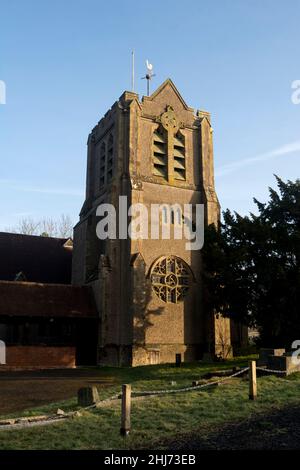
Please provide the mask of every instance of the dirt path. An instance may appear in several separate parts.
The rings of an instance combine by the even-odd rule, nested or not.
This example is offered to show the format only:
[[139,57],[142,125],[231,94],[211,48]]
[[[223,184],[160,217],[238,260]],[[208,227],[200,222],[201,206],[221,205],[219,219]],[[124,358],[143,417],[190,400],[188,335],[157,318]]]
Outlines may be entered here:
[[0,377],[0,415],[18,412],[23,410],[66,399],[76,396],[79,388],[85,386],[93,386],[104,387],[113,385],[114,381],[113,377],[107,377],[98,369],[71,369],[69,370],[59,370],[15,372],[1,372]]

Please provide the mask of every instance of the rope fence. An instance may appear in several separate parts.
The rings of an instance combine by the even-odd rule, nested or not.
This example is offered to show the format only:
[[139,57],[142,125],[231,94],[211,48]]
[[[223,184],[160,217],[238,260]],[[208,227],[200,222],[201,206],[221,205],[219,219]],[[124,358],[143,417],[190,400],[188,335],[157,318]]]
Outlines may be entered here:
[[161,395],[166,394],[186,392],[190,391],[194,391],[198,389],[202,389],[211,386],[220,384],[224,382],[240,375],[248,371],[250,367],[246,367],[235,373],[229,376],[223,378],[219,380],[212,382],[207,382],[207,383],[183,388],[179,389],[169,389],[161,390],[139,391],[134,391],[132,392],[132,396],[142,396]]
[[[76,416],[82,411],[90,410],[103,407],[113,401],[121,399],[121,426],[120,431],[123,436],[128,436],[130,429],[131,399],[136,397],[157,396],[201,390],[214,386],[217,386],[234,378],[242,375],[248,372],[249,382],[249,400],[255,400],[257,396],[257,386],[256,375],[257,371],[263,372],[269,374],[273,374],[286,375],[286,371],[270,369],[265,367],[257,366],[255,361],[249,361],[249,366],[243,368],[232,374],[210,382],[207,382],[186,387],[178,388],[155,390],[132,390],[130,384],[122,384],[122,391],[111,396],[98,401],[88,406],[81,407],[75,411],[73,411],[66,413],[62,416],[53,415],[44,417],[44,421],[51,421],[55,422],[60,419]],[[16,419],[14,424],[21,420]],[[9,427],[0,425],[1,428]]]
[[262,367],[256,367],[257,370],[273,374],[282,374],[286,375],[286,371],[279,370],[275,370]]
[[121,414],[121,426],[120,431],[122,436],[128,436],[130,432],[131,397],[148,396],[154,396],[172,394],[200,390],[216,385],[222,384],[224,382],[248,372],[249,382],[249,400],[255,400],[257,397],[257,371],[273,374],[282,374],[286,375],[285,371],[269,369],[264,367],[257,367],[256,361],[249,361],[249,366],[242,369],[230,375],[214,381],[192,386],[176,389],[153,390],[135,391],[131,391],[131,385],[123,385],[121,399],[122,397]]
[[[248,367],[245,367],[238,371],[230,375],[214,381],[182,388],[174,389],[150,390],[131,390],[130,395],[132,397],[153,396],[170,394],[181,393],[192,391],[200,390],[212,386],[219,385],[231,379],[239,376],[249,371],[251,367],[254,367],[255,372],[258,371],[264,372],[272,374],[279,374],[286,375],[285,371],[270,369],[263,367],[259,367],[256,365],[256,361],[250,361]],[[117,393],[94,404],[80,409],[79,411],[84,410],[92,409],[118,399],[122,399],[123,393],[123,388],[122,391]],[[248,381],[251,381],[251,376]]]

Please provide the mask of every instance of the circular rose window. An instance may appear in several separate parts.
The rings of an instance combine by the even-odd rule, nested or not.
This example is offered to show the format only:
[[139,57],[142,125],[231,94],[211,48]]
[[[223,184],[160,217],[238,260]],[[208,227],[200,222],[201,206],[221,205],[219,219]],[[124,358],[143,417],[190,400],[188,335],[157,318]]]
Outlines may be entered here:
[[181,259],[175,256],[160,257],[152,266],[150,275],[151,279],[152,287],[157,296],[163,301],[167,303],[177,303],[183,300],[192,282],[192,278],[193,278],[191,270],[187,264]]

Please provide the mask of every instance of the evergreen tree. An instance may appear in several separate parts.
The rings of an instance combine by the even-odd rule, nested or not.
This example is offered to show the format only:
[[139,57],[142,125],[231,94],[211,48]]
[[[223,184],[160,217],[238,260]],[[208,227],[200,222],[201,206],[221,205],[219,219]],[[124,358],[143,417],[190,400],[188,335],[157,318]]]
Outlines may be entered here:
[[269,187],[270,197],[268,203],[264,204],[254,199],[258,209],[258,215],[251,214],[243,217],[237,213],[232,213],[228,210],[223,213],[224,221],[218,230],[213,226],[208,227],[203,250],[205,269],[206,302],[209,308],[256,328],[260,331],[260,339],[263,346],[277,347],[281,346],[290,347],[293,340],[300,339],[300,180],[284,182],[276,176],[278,188],[277,192]]

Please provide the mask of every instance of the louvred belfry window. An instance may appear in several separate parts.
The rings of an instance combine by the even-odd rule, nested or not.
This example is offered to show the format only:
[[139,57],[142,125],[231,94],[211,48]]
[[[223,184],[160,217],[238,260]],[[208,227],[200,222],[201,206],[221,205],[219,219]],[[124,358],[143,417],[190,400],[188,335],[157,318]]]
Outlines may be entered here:
[[167,179],[167,163],[168,165],[167,156],[167,137],[166,133],[162,128],[158,128],[154,133],[153,138],[153,173],[155,176],[159,176]]
[[163,178],[171,183],[175,180],[186,181],[186,162],[185,137],[180,130],[182,123],[177,118],[172,107],[167,105],[167,110],[161,116],[157,118],[159,125],[155,130],[153,134],[153,153],[152,157],[153,161],[153,175]]
[[180,180],[184,180],[186,179],[185,160],[185,146],[184,137],[179,131],[174,137],[174,178]]

